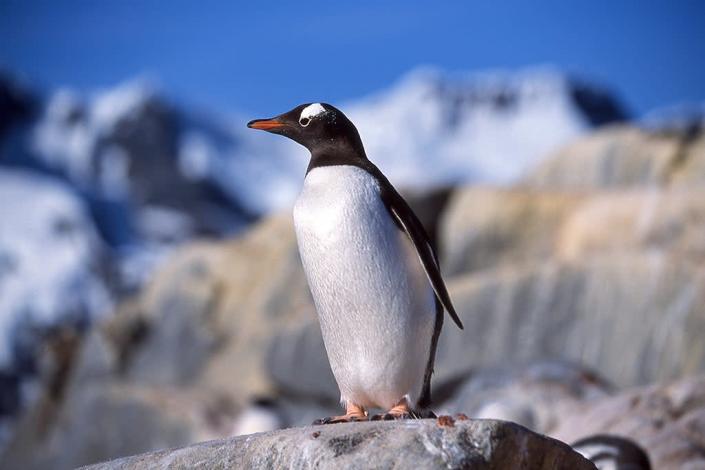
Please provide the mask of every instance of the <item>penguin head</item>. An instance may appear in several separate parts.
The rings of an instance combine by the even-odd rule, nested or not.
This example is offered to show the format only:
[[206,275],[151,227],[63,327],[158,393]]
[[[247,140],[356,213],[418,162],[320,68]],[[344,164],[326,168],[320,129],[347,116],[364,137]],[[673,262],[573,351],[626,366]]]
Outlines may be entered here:
[[328,103],[307,103],[300,105],[285,113],[270,119],[258,119],[251,121],[246,125],[250,128],[258,129],[285,136],[308,148],[312,154],[331,149],[337,149],[352,148],[353,150],[362,149],[362,144],[357,130],[350,120],[338,109]]

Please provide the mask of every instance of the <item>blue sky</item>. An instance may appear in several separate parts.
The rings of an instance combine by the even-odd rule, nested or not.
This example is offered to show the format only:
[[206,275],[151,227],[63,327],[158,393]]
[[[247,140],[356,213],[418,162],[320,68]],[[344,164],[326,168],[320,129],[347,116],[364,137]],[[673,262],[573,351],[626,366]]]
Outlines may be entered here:
[[705,2],[701,1],[436,1],[337,2],[311,1],[220,2],[208,1],[61,1],[0,0],[0,67],[12,70],[44,90],[59,85],[87,88],[110,86],[141,74],[156,80],[171,95],[186,102],[225,111],[240,111],[259,116],[282,111],[304,101],[340,102],[384,88],[413,67],[429,64],[453,72],[493,69],[513,69],[534,65],[550,65],[611,86],[634,114],[640,115],[654,108],[685,102],[705,102]]

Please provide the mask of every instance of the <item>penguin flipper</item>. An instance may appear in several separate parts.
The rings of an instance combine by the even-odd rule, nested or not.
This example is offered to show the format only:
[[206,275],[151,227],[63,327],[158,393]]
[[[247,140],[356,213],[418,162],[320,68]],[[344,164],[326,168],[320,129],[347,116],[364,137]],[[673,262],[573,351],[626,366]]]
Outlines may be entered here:
[[414,247],[435,294],[437,298],[459,328],[463,330],[463,325],[452,303],[446,287],[441,275],[437,256],[430,244],[428,236],[420,221],[402,197],[385,178],[382,193],[382,197],[389,212],[400,228],[406,233]]

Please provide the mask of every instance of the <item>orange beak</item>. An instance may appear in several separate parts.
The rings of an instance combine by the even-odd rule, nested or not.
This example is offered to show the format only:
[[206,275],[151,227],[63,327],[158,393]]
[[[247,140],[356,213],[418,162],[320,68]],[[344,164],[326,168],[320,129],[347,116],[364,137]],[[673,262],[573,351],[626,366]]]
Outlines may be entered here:
[[271,130],[278,129],[285,127],[286,125],[275,118],[273,119],[259,119],[251,121],[247,124],[247,127],[255,129],[263,130],[267,131]]

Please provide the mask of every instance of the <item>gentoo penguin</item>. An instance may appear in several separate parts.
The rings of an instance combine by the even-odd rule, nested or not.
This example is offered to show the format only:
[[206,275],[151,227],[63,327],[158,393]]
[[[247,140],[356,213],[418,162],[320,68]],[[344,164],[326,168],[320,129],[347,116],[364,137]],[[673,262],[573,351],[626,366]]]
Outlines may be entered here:
[[308,103],[274,118],[253,120],[247,126],[285,136],[306,147],[311,154],[302,189],[294,208],[294,221],[299,251],[317,312],[329,361],[347,414],[318,420],[319,424],[366,420],[369,408],[382,408],[387,412],[376,415],[371,419],[398,419],[423,416],[430,404],[430,380],[445,308],[460,329],[462,324],[455,311],[440,272],[438,261],[424,228],[405,201],[381,172],[367,157],[357,129],[341,111],[326,103]]
[[576,451],[592,462],[600,470],[651,470],[650,462],[647,454],[638,444],[630,439],[616,435],[602,434],[597,434],[576,441],[571,446]]

